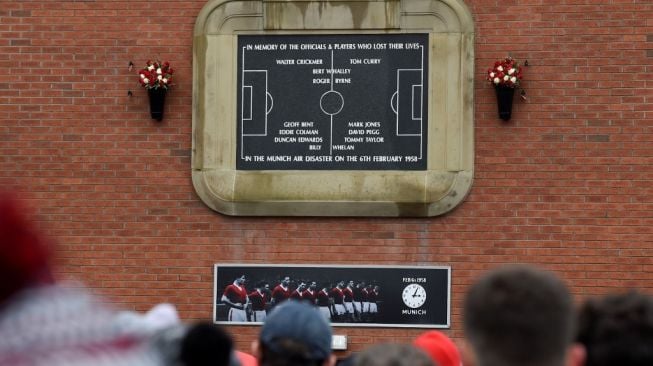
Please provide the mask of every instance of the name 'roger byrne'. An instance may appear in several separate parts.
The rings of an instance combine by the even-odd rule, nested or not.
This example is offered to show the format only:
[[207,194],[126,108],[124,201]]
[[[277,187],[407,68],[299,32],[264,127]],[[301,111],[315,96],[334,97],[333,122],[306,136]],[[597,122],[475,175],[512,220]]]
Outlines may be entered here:
[[323,60],[321,59],[276,59],[276,64],[279,65],[321,65],[323,64]]

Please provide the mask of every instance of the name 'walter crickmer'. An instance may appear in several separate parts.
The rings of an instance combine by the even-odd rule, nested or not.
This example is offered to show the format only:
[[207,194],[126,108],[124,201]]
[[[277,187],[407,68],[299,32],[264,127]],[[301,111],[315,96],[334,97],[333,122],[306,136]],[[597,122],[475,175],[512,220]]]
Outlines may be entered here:
[[301,59],[276,59],[276,64],[279,65],[322,65],[324,60],[320,59],[313,59],[303,58]]

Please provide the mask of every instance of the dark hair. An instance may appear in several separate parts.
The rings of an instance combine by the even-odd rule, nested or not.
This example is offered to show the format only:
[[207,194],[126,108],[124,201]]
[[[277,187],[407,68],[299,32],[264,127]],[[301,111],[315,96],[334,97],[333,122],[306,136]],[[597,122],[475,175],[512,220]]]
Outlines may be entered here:
[[233,348],[233,342],[229,334],[220,327],[214,324],[206,322],[201,322],[191,326],[181,342],[180,356],[180,360],[184,366],[228,366],[230,360]]
[[481,366],[514,366],[519,365],[542,366],[563,365],[566,352],[573,339],[574,333],[574,311],[572,299],[564,283],[553,274],[530,266],[516,265],[500,268],[490,272],[469,288],[464,304],[464,328]]
[[283,338],[277,339],[270,346],[263,343],[260,344],[261,350],[261,358],[259,361],[259,366],[321,366],[325,360],[317,360],[311,359],[311,355],[310,350],[306,344],[289,338]]
[[379,344],[370,347],[355,356],[353,363],[354,366],[434,366],[433,360],[422,351],[411,345],[405,344]]
[[628,293],[607,295],[603,297],[586,301],[579,311],[579,328],[577,340],[584,345],[587,351],[586,366],[618,365],[623,366],[648,366],[653,365],[653,297],[634,291]]

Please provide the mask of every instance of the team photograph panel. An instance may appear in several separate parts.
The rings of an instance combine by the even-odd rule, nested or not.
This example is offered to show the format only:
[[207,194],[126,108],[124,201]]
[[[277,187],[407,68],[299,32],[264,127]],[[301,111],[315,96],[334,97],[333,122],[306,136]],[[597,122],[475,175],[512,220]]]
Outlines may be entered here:
[[214,274],[215,295],[214,318],[215,323],[226,323],[255,324],[264,322],[267,316],[279,305],[287,301],[301,301],[316,307],[325,319],[333,325],[424,327],[449,328],[450,267],[365,266],[281,265],[248,265],[216,264]]

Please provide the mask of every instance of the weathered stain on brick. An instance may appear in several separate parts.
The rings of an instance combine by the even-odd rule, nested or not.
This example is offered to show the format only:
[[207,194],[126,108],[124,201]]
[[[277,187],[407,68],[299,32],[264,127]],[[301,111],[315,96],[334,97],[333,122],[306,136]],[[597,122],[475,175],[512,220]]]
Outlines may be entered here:
[[81,141],[82,139],[81,135],[77,134],[64,134],[63,137],[63,141]]
[[30,46],[31,44],[31,40],[29,39],[13,39],[10,41],[10,45],[13,46]]
[[30,17],[31,15],[31,11],[29,10],[13,10],[10,12],[10,16],[15,17]]
[[170,151],[170,155],[173,156],[186,156],[190,157],[191,153],[190,149],[171,149]]
[[610,136],[608,135],[588,135],[587,137],[587,141],[594,142],[609,142],[610,140]]

